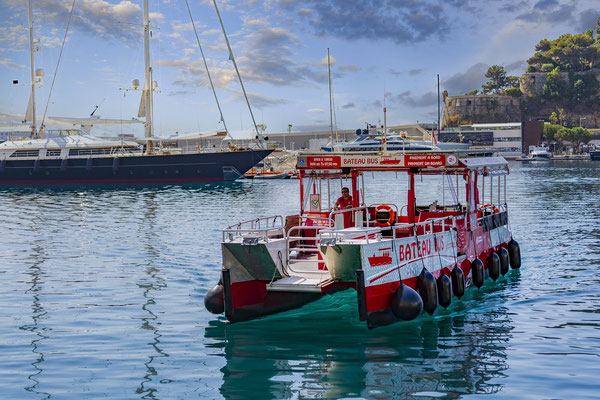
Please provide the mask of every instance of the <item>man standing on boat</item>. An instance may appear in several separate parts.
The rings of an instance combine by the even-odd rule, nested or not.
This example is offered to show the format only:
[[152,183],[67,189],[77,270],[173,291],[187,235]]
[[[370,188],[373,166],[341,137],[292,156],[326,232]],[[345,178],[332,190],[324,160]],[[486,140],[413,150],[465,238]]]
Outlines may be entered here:
[[[342,196],[338,198],[334,206],[334,210],[339,210],[348,209],[352,208],[352,196],[349,195],[349,189],[346,187],[342,187]],[[347,228],[352,225],[351,220],[351,212],[343,212],[344,218],[344,227]]]

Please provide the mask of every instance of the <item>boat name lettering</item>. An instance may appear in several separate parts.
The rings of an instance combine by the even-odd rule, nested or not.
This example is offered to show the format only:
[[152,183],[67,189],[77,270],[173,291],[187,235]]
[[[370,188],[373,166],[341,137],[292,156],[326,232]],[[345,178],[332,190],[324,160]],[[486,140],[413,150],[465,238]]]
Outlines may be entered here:
[[349,158],[347,157],[343,159],[343,165],[378,165],[379,163],[379,159],[375,157],[371,157],[355,158],[356,157]]

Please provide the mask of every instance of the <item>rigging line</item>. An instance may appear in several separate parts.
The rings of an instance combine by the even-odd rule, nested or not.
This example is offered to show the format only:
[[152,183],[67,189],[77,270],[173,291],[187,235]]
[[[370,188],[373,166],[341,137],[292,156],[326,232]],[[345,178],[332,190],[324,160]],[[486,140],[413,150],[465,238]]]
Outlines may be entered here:
[[229,41],[222,21],[220,13],[217,6],[216,0],[212,0],[224,35],[224,36],[229,52],[229,59],[232,61],[242,89],[255,129],[257,135],[259,140],[259,144],[261,148],[264,148],[264,144],[262,136],[257,127],[255,120],[248,98],[243,84],[242,79],[237,66]]
[[38,137],[41,137],[41,133],[44,128],[44,123],[51,96],[55,82],[63,51],[71,21],[74,9],[75,1],[77,0],[73,0],[73,1],[68,21],[61,47],[56,67],[51,86],[49,91],[48,98],[45,108],[43,116],[41,125],[39,130]]
[[189,5],[188,0],[185,0],[188,12],[193,28],[197,42],[199,48],[203,59],[204,64],[214,97],[220,114],[221,122],[223,122],[223,126],[229,138],[233,139],[228,130],[226,125],[220,104],[218,100],[215,88],[212,79],[202,47],[200,43],[198,34],[195,25],[191,12]]

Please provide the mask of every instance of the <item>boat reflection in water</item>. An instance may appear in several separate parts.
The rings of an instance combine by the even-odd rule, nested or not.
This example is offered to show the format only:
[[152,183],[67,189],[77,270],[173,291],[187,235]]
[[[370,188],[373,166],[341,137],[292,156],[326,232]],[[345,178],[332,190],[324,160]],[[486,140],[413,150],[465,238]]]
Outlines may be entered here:
[[520,271],[514,269],[494,284],[487,284],[478,291],[468,291],[461,302],[457,302],[435,319],[424,317],[375,330],[369,330],[357,320],[358,311],[355,304],[355,292],[347,291],[325,297],[300,309],[240,324],[228,324],[223,320],[211,321],[205,332],[208,347],[222,351],[226,364],[221,370],[224,379],[219,391],[224,398],[240,398],[250,393],[260,399],[357,397],[383,399],[414,395],[424,399],[443,397],[457,398],[467,394],[501,392],[503,385],[501,379],[508,368],[506,351],[512,336],[512,323],[502,298],[508,287],[518,285]]

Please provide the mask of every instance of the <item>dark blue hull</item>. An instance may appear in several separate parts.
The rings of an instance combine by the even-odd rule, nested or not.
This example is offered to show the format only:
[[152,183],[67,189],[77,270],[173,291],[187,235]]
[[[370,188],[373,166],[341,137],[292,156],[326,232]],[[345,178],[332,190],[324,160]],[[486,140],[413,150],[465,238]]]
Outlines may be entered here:
[[114,157],[108,156],[104,157],[60,159],[14,160],[7,159],[0,161],[0,186],[67,185],[123,184],[166,184],[211,181],[229,181],[237,179],[272,152],[272,150],[243,150],[245,151],[166,155],[143,155]]

